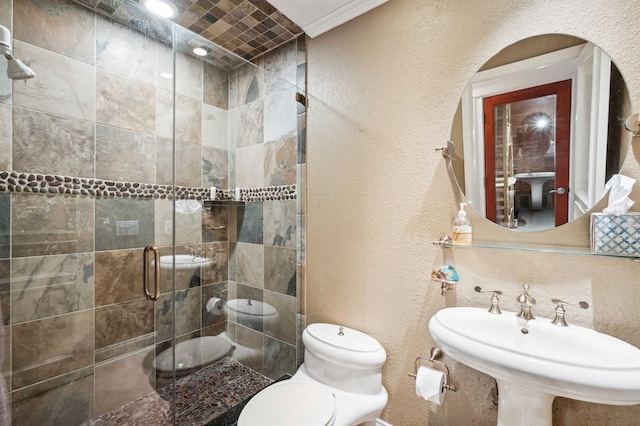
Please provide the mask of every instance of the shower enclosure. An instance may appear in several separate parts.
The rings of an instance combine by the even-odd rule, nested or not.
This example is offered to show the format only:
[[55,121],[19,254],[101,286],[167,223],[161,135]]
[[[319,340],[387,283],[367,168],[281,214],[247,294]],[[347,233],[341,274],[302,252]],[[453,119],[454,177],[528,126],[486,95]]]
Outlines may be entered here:
[[[0,24],[12,31],[14,55],[35,71],[36,78],[13,82],[6,77],[6,61],[0,57],[0,296],[4,337],[2,373],[12,425],[120,424],[136,421],[142,424],[204,424],[275,379],[294,372],[300,359],[299,330],[304,321],[300,297],[304,274],[304,192],[305,55],[302,37],[283,44],[251,63],[173,23],[149,15],[136,3],[123,1],[11,0],[0,3]],[[228,1],[231,12],[250,2]],[[196,46],[205,49],[205,58],[192,53]],[[208,203],[214,186],[216,202]]]

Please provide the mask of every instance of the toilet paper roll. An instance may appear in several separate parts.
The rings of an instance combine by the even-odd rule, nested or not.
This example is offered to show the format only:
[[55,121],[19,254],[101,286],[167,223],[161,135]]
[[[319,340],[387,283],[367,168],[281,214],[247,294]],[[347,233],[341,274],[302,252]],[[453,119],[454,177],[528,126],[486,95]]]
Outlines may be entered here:
[[444,383],[445,385],[445,373],[426,366],[421,366],[418,370],[416,377],[416,394],[428,401],[441,405],[444,400],[445,392]]
[[212,313],[215,315],[219,314],[222,310],[222,302],[221,298],[213,297],[208,300],[206,307],[207,312]]

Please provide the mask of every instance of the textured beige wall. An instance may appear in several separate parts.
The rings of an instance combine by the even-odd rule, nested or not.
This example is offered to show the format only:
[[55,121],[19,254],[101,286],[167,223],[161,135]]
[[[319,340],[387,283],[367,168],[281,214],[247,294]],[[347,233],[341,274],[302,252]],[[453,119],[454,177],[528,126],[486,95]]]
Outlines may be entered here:
[[[552,317],[551,297],[588,300],[594,309],[579,313],[569,309],[569,321],[590,326],[640,346],[639,292],[640,264],[631,260],[500,251],[460,250],[446,255],[446,261],[455,264],[462,276],[457,291],[443,298],[428,277],[432,268],[444,262],[442,250],[431,244],[443,233],[448,233],[457,207],[444,159],[433,150],[446,142],[459,98],[467,81],[484,62],[507,45],[536,34],[562,32],[593,41],[610,54],[627,80],[633,104],[640,105],[640,57],[637,53],[640,3],[621,0],[597,1],[447,1],[393,0],[357,19],[309,41],[308,58],[310,105],[308,116],[308,263],[307,322],[329,321],[360,329],[376,337],[388,351],[383,380],[391,398],[381,418],[396,425],[422,425],[495,424],[496,412],[488,398],[491,379],[447,358],[460,392],[449,395],[443,407],[419,399],[413,392],[413,379],[407,377],[417,356],[426,355],[433,342],[428,333],[428,320],[440,308],[457,305],[486,306],[489,298],[473,293],[474,285],[503,289],[505,309],[516,309],[513,301],[523,283],[529,283],[539,301],[535,311],[541,316]],[[525,235],[499,229],[472,213],[475,240],[588,245],[588,222],[586,218],[552,231]],[[554,424],[638,424],[640,406],[615,407],[557,399],[554,406]],[[631,153],[623,172],[640,179],[640,167]],[[640,154],[637,137],[631,149]],[[640,201],[640,188],[632,196]]]

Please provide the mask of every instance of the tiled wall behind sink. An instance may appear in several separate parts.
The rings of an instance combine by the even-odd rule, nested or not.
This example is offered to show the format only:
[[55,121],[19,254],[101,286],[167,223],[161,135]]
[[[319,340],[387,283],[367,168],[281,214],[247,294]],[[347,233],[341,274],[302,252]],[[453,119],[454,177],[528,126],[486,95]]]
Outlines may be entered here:
[[[177,200],[174,221],[174,202],[159,185],[171,185],[192,188],[191,195],[213,185],[221,189],[296,186],[298,195],[304,192],[304,113],[295,102],[295,83],[304,87],[305,61],[304,39],[294,41],[235,71],[224,71],[198,58],[176,53],[175,76],[175,129],[173,123],[174,82],[160,75],[173,67],[171,48],[69,0],[7,0],[0,2],[0,24],[13,30],[15,54],[37,72],[36,79],[11,82],[0,68],[0,177],[5,171],[18,173],[0,179],[0,303],[5,341],[1,370],[11,397],[13,424],[80,424],[149,393],[165,382],[156,379],[151,365],[155,354],[169,347],[174,333],[178,341],[224,332],[237,343],[234,358],[271,377],[294,372],[298,358],[300,299],[304,281],[304,197],[255,197],[243,207],[217,207],[207,212],[197,200]],[[174,292],[170,270],[161,269],[161,298],[153,304],[142,293],[143,247],[152,242],[159,246],[162,255],[171,254],[174,226],[177,253],[188,253],[187,245],[198,248],[215,261],[196,273],[177,271]],[[261,300],[278,310],[278,321],[248,322],[231,314],[212,315],[204,308],[210,297]],[[96,195],[95,190],[109,180],[123,186],[122,193]],[[86,195],[63,194],[65,188],[81,188]],[[123,222],[133,225],[136,232],[121,234]],[[173,179],[173,136],[176,148],[175,183]],[[141,188],[153,188],[148,196],[140,195]]]

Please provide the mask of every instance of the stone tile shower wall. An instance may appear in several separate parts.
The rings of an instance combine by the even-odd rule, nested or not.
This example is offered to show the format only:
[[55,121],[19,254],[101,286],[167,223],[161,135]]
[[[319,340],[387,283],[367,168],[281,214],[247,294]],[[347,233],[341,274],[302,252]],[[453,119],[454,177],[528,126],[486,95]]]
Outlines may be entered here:
[[[230,210],[230,228],[237,232],[230,237],[229,299],[260,301],[276,309],[277,320],[266,319],[258,322],[230,314],[229,334],[239,345],[234,355],[237,360],[273,378],[295,373],[302,351],[297,351],[299,336],[300,293],[304,278],[304,259],[301,254],[304,205],[302,198],[248,202],[244,209]],[[306,71],[306,53],[302,39],[291,42],[255,61],[259,67],[245,65],[230,74],[229,118],[230,187],[273,187],[302,185],[304,173],[304,107],[297,103],[294,84],[304,88]]]
[[[0,171],[13,171],[0,184],[0,286],[5,340],[2,370],[11,397],[13,424],[79,424],[146,394],[165,383],[151,372],[154,354],[168,347],[174,331],[179,340],[226,331],[240,343],[234,357],[272,378],[296,369],[298,295],[304,272],[300,226],[304,213],[302,197],[248,202],[244,208],[219,207],[210,213],[198,208],[199,200],[212,184],[223,190],[280,187],[301,189],[304,166],[298,143],[295,90],[272,75],[296,84],[298,64],[304,69],[304,45],[296,40],[259,60],[267,74],[250,65],[230,73],[182,53],[176,56],[175,104],[176,184],[184,194],[176,203],[176,252],[187,253],[187,245],[200,248],[216,262],[196,275],[176,272],[176,294],[171,291],[171,277],[163,274],[161,300],[151,304],[142,295],[142,248],[153,241],[165,255],[172,253],[172,128],[173,83],[159,74],[172,70],[172,49],[68,0],[16,0],[0,3],[0,24],[13,30],[15,53],[39,74],[33,81],[11,83],[0,69]],[[253,327],[225,315],[210,315],[203,306],[213,297],[262,300],[278,309],[282,320],[264,327]],[[116,236],[116,221],[138,221],[138,235]],[[25,193],[42,182],[46,182],[47,194]],[[66,185],[71,192],[52,194]],[[18,181],[10,190],[9,178]],[[172,330],[174,308],[177,322]]]

